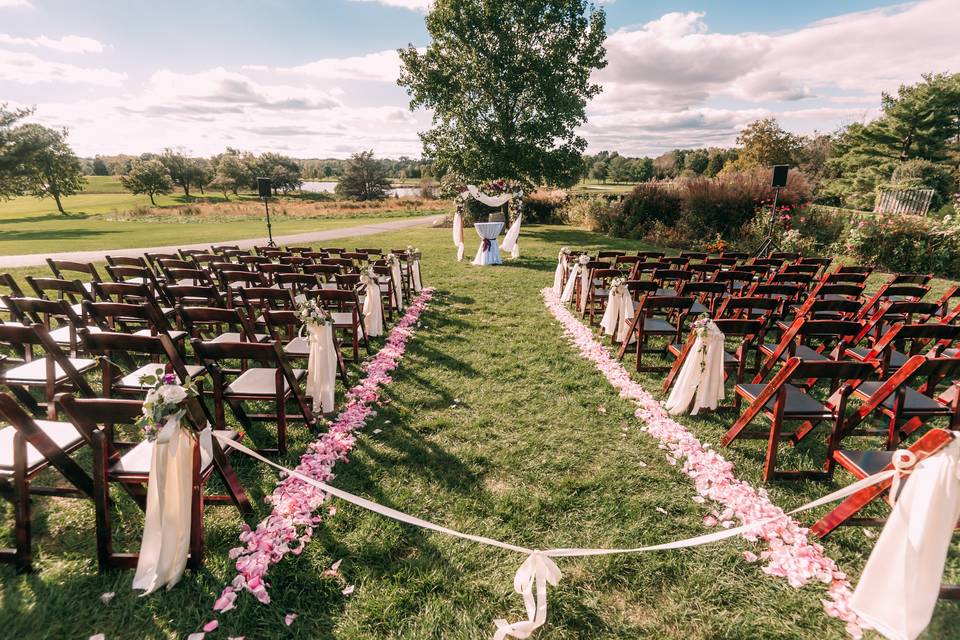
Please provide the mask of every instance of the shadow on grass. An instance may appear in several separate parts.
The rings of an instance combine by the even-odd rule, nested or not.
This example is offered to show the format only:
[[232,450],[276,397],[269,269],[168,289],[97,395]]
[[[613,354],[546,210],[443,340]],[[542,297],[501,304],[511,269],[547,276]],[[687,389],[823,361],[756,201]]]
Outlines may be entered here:
[[4,217],[0,218],[0,225],[21,224],[29,224],[41,222],[56,221],[76,221],[85,220],[91,217],[89,214],[81,212],[68,212],[65,214],[55,213],[51,213],[39,215],[25,215],[21,217]]

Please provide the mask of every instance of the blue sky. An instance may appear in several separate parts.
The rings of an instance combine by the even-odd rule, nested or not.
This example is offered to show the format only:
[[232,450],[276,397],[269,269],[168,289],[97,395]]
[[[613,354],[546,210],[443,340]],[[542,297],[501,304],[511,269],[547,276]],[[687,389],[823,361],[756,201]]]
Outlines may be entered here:
[[[37,107],[36,120],[71,128],[71,140],[81,154],[145,151],[172,145],[206,155],[229,145],[257,151],[272,149],[303,157],[340,156],[371,147],[380,155],[419,155],[417,132],[429,125],[429,113],[409,113],[404,92],[396,84],[396,47],[429,43],[423,22],[426,0],[326,0],[140,1],[0,0],[0,101]],[[655,154],[672,147],[730,144],[741,126],[755,117],[774,115],[797,131],[827,130],[875,116],[880,92],[917,79],[925,71],[960,71],[958,0],[923,0],[901,4],[879,0],[776,2],[723,0],[609,0],[602,5],[608,16],[608,68],[597,75],[605,90],[589,107],[589,121],[582,129],[593,151],[609,148],[632,154]]]

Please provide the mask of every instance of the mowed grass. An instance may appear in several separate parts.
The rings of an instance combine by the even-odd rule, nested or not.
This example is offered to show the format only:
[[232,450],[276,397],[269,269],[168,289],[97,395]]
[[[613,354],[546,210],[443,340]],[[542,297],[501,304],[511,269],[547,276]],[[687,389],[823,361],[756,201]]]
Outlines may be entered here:
[[[264,216],[232,217],[228,219],[194,219],[171,210],[170,219],[158,221],[155,216],[138,216],[129,212],[151,207],[148,196],[131,194],[123,191],[119,181],[112,177],[89,176],[85,192],[62,199],[68,215],[59,213],[52,199],[24,196],[0,202],[0,256],[6,255],[146,247],[224,241],[267,236]],[[344,215],[321,215],[305,217],[283,215],[285,203],[282,199],[272,204],[273,232],[276,236],[360,225],[387,218],[398,218],[424,214],[398,202],[386,201],[377,211],[361,210]],[[232,196],[227,204],[221,194],[208,191],[205,195],[196,194],[188,199],[180,192],[155,198],[158,206],[165,209],[203,202],[220,203],[228,210],[236,203],[256,200],[250,195]],[[310,201],[309,196],[303,199],[291,195],[290,202]]]
[[[416,230],[363,238],[363,246],[418,246],[424,253],[424,279],[438,291],[386,393],[388,402],[360,435],[348,462],[337,465],[334,485],[442,525],[530,547],[640,546],[704,533],[702,518],[716,506],[695,504],[693,484],[666,460],[653,439],[639,431],[632,404],[619,398],[597,371],[573,351],[539,298],[539,289],[550,284],[560,245],[640,249],[640,245],[562,227],[530,226],[521,235],[523,258],[493,269],[455,262],[448,230]],[[493,619],[525,617],[511,580],[523,556],[414,529],[335,501],[337,512],[318,527],[315,539],[301,556],[288,558],[270,571],[272,604],[265,606],[244,594],[209,638],[484,638],[493,635]],[[842,638],[843,626],[822,612],[823,585],[794,589],[740,559],[743,550],[758,548],[740,539],[683,551],[558,561],[565,578],[550,593],[548,623],[536,638],[698,638]],[[188,574],[173,590],[141,598],[130,590],[131,572],[96,573],[93,510],[88,502],[38,497],[35,521],[38,573],[17,577],[9,567],[0,567],[0,624],[9,638],[83,638],[100,631],[108,638],[182,638],[216,616],[209,610],[220,589],[234,574],[226,551],[236,543],[241,521],[228,507],[209,507],[206,520],[207,562],[202,571]],[[826,550],[855,581],[873,543],[854,527],[825,540]],[[792,508],[851,480],[840,472],[836,484],[780,482],[767,485],[773,501]],[[262,517],[270,510],[263,500],[277,481],[272,472],[237,456],[232,457]],[[736,464],[736,474],[759,485],[759,448],[738,443],[722,453]],[[960,638],[960,607],[941,601],[927,638]],[[121,499],[116,516],[124,549],[136,548],[143,518]],[[706,418],[679,419],[705,441],[715,443],[732,416],[720,414]],[[294,426],[292,451],[300,453],[313,436]],[[322,570],[341,558],[340,577],[321,577]],[[640,379],[653,391],[661,382],[653,376]],[[3,525],[9,537],[11,511],[5,506]],[[103,592],[117,592],[109,605],[99,601]],[[283,624],[286,613],[300,614],[290,627]],[[347,585],[357,586],[352,597],[340,594]]]

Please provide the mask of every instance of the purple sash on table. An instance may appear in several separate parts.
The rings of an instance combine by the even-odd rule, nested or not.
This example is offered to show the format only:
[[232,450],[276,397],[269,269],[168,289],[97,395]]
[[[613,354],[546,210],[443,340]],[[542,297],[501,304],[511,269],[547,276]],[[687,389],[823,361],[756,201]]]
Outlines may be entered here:
[[485,252],[489,251],[491,244],[491,240],[487,238],[483,238],[481,248],[481,252]]

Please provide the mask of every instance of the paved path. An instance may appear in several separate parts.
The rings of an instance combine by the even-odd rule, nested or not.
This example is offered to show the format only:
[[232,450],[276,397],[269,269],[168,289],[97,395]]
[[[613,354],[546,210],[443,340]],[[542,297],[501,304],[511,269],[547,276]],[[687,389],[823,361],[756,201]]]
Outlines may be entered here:
[[[209,249],[211,244],[234,244],[244,249],[267,243],[267,237],[258,237],[249,239],[220,241],[168,246],[55,253],[0,256],[0,268],[10,268],[46,265],[46,258],[61,260],[84,262],[104,261],[106,255],[121,257],[141,257],[145,252],[172,253],[179,249]],[[425,216],[412,219],[395,220],[342,228],[280,236],[275,236],[274,241],[280,245],[288,245],[300,243],[310,243],[352,237],[364,236],[405,229],[410,227],[431,225],[444,216]]]

